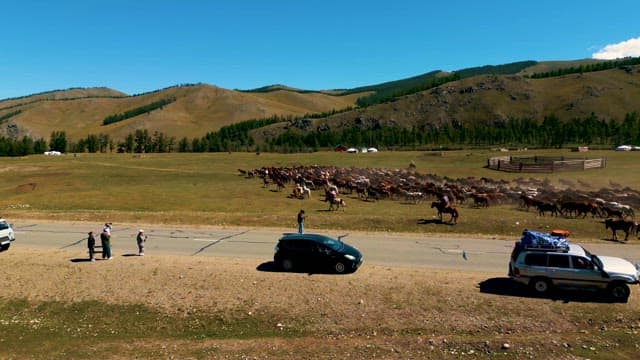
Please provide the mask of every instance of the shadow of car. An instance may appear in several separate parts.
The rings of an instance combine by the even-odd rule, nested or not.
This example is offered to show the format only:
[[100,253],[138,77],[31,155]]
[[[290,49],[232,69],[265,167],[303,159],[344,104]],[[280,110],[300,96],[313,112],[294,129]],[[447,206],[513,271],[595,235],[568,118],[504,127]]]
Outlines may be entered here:
[[503,296],[507,296],[533,298],[544,298],[555,301],[561,301],[565,303],[573,302],[586,303],[614,303],[617,301],[606,294],[602,292],[583,289],[556,289],[543,294],[539,293],[527,286],[517,282],[507,277],[501,277],[497,278],[490,278],[479,283],[478,287],[481,293],[491,294]]

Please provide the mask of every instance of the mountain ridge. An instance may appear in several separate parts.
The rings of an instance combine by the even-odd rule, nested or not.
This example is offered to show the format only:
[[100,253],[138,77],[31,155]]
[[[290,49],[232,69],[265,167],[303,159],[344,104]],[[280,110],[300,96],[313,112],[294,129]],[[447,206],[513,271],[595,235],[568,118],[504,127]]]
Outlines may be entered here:
[[[350,89],[306,90],[276,84],[248,90],[230,90],[203,83],[178,85],[139,94],[131,95],[104,87],[55,90],[26,96],[0,100],[0,135],[18,137],[47,138],[52,131],[65,131],[69,139],[74,141],[92,134],[108,134],[114,139],[119,140],[139,129],[160,132],[178,139],[200,137],[207,133],[239,122],[276,116],[290,120],[252,131],[259,140],[288,131],[310,131],[320,128],[338,129],[354,125],[397,126],[428,128],[454,122],[482,121],[488,124],[514,117],[541,119],[544,115],[555,114],[562,118],[580,117],[594,113],[598,116],[620,119],[627,112],[637,111],[640,97],[640,69],[638,65],[602,71],[579,73],[533,80],[533,74],[603,62],[599,60],[583,59],[573,61],[540,62],[531,60],[499,65],[488,65],[447,72],[436,70],[408,78]],[[105,118],[169,99],[176,99],[158,109],[103,126]],[[359,102],[375,95],[385,95],[378,103],[358,107]],[[309,117],[304,126],[290,127],[291,120]],[[319,113],[332,115],[320,118],[311,115]]]

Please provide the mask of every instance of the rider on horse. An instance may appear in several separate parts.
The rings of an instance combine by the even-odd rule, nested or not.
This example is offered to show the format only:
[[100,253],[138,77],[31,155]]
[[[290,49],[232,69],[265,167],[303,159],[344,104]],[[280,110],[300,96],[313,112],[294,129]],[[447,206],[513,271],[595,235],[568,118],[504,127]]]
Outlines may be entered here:
[[450,207],[450,203],[449,199],[447,195],[443,193],[441,193],[439,199],[440,204],[443,209],[445,208],[449,208]]

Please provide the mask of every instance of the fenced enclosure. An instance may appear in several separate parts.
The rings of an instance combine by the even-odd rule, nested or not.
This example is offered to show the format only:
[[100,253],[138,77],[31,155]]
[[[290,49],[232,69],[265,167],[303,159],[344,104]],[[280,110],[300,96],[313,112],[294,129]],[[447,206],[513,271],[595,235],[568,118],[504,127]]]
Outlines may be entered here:
[[592,169],[606,168],[606,158],[588,159],[569,158],[562,156],[534,156],[501,156],[489,158],[487,162],[487,167],[491,169],[508,172],[541,173],[549,173],[567,171],[582,171]]

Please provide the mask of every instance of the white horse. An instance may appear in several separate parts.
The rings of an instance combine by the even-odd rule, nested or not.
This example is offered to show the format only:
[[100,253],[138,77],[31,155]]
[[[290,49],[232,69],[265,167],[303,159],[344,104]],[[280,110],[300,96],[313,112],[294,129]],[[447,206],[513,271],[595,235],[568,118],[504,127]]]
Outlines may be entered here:
[[341,207],[344,212],[346,204],[344,200],[336,197],[330,200],[329,211],[334,210],[339,210]]
[[299,185],[293,188],[293,196],[299,198],[299,199],[303,199],[306,197],[305,196],[310,199],[311,197],[311,191],[306,185],[302,185],[302,186]]

